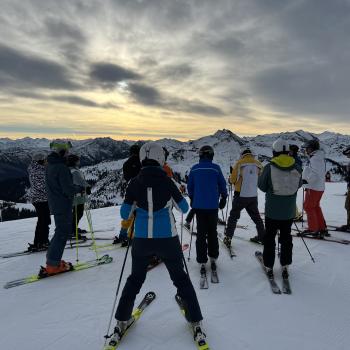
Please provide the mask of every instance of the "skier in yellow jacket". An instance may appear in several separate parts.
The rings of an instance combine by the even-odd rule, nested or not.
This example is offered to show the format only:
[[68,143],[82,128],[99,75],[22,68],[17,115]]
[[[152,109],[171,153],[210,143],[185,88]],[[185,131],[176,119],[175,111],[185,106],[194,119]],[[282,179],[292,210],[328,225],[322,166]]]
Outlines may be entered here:
[[229,181],[234,187],[234,196],[232,206],[228,220],[224,242],[227,246],[231,246],[231,240],[234,234],[235,229],[242,210],[245,208],[248,214],[256,225],[258,235],[250,239],[254,242],[262,243],[265,230],[263,222],[260,216],[258,208],[257,187],[258,178],[262,170],[262,164],[257,160],[253,156],[250,149],[245,149],[241,154],[241,158],[236,163],[233,168]]

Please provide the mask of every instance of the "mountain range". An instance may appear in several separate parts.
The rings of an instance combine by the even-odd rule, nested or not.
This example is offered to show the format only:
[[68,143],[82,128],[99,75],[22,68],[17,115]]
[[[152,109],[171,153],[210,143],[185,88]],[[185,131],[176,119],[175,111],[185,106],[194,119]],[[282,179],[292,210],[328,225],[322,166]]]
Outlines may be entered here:
[[[248,146],[261,161],[267,161],[272,155],[271,147],[274,140],[281,136],[293,144],[300,146],[306,141],[315,138],[319,139],[327,158],[326,166],[333,174],[333,179],[341,180],[339,165],[347,163],[347,158],[341,153],[350,143],[350,135],[344,135],[327,131],[320,134],[316,134],[301,130],[291,132],[260,135],[253,137],[241,137],[229,130],[223,129],[211,135],[184,142],[173,139],[161,139],[157,141],[169,151],[168,163],[176,173],[179,179],[183,182],[192,165],[198,161],[198,151],[201,146],[208,144],[214,148],[215,154],[214,161],[220,165],[226,177],[229,173],[229,168],[239,157],[242,150]],[[123,193],[123,185],[121,168],[124,161],[128,156],[129,147],[136,141],[119,141],[108,138],[96,138],[84,140],[72,140],[73,152],[81,157],[82,169],[87,179],[93,186],[93,192],[91,198],[91,207],[98,207],[120,203]],[[23,139],[13,140],[6,138],[0,139],[0,199],[15,201],[21,201],[28,186],[27,174],[26,170],[34,153],[38,151],[49,151],[50,140],[41,138],[36,140],[28,137]],[[141,144],[146,141],[141,140],[137,142]]]

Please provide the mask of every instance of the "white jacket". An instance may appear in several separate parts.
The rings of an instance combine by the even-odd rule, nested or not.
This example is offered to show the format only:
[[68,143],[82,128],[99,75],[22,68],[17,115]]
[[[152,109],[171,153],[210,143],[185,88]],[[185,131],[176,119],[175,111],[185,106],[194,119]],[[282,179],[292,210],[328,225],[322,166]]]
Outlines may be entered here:
[[305,184],[305,188],[311,189],[317,191],[325,191],[325,172],[326,174],[325,157],[323,150],[317,150],[310,154],[309,158],[309,162],[303,170],[302,179],[307,181],[307,184]]

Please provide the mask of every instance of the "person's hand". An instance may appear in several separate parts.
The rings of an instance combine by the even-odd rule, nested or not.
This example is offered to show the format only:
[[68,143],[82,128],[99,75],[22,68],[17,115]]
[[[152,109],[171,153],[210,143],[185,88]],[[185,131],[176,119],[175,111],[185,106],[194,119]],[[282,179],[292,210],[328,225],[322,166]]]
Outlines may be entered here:
[[89,195],[91,194],[91,187],[89,186],[90,187],[86,187],[86,194]]
[[226,205],[226,203],[227,197],[221,197],[220,201],[219,202],[219,209],[224,209]]
[[309,183],[304,179],[303,178],[302,183],[304,185]]

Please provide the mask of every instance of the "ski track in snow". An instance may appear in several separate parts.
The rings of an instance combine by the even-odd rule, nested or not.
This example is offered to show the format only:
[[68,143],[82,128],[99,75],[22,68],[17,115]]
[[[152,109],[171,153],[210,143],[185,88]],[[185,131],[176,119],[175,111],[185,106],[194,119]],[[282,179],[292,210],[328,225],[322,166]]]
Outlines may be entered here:
[[[350,246],[305,239],[317,262],[313,264],[300,238],[294,238],[294,260],[289,272],[293,295],[272,295],[269,285],[253,253],[263,247],[234,238],[233,244],[237,257],[231,259],[221,243],[218,264],[219,284],[212,284],[209,277],[209,290],[199,290],[199,268],[195,260],[195,236],[192,243],[191,261],[187,264],[198,296],[204,317],[204,326],[211,349],[266,350],[280,349],[287,350],[303,349],[314,350],[344,350],[350,347],[350,315],[348,311],[350,296]],[[84,271],[59,276],[35,283],[7,290],[0,288],[0,329],[1,349],[52,350],[70,349],[85,350],[103,349],[104,339],[124,255],[125,249],[107,251],[116,260],[111,264]],[[149,273],[136,303],[149,290],[154,290],[158,296],[121,344],[119,349],[156,350],[195,349],[192,337],[174,299],[175,291],[164,265],[160,265]],[[0,254],[23,250],[33,238],[36,218],[0,223]],[[32,255],[0,260],[0,281],[2,285],[11,280],[35,273],[39,270],[39,266],[45,263],[45,252]],[[332,195],[345,192],[346,185],[329,183],[322,201],[326,220],[331,224],[341,224],[345,222],[344,197]],[[91,211],[95,230],[114,227],[116,233],[120,230],[119,208],[111,207]],[[236,234],[247,239],[255,234],[255,227],[244,211],[238,224],[249,225],[248,230],[237,229]],[[94,258],[94,252],[86,248],[81,248],[78,255],[81,261]],[[75,262],[76,250],[65,250],[64,259]],[[281,273],[279,264],[276,259],[275,274],[277,282],[281,288]],[[131,260],[129,256],[122,284],[123,286],[130,270]],[[331,232],[336,237],[350,239],[349,233]],[[184,229],[183,234],[184,243],[189,243],[190,235]],[[262,212],[264,204],[263,194],[259,193],[259,205]],[[114,236],[112,232],[96,232],[96,236]],[[80,227],[87,228],[85,216]],[[300,189],[298,203],[300,209],[302,194]],[[223,232],[223,227],[218,225],[218,231]],[[175,214],[179,224],[180,216]],[[187,261],[188,249],[185,255]]]

